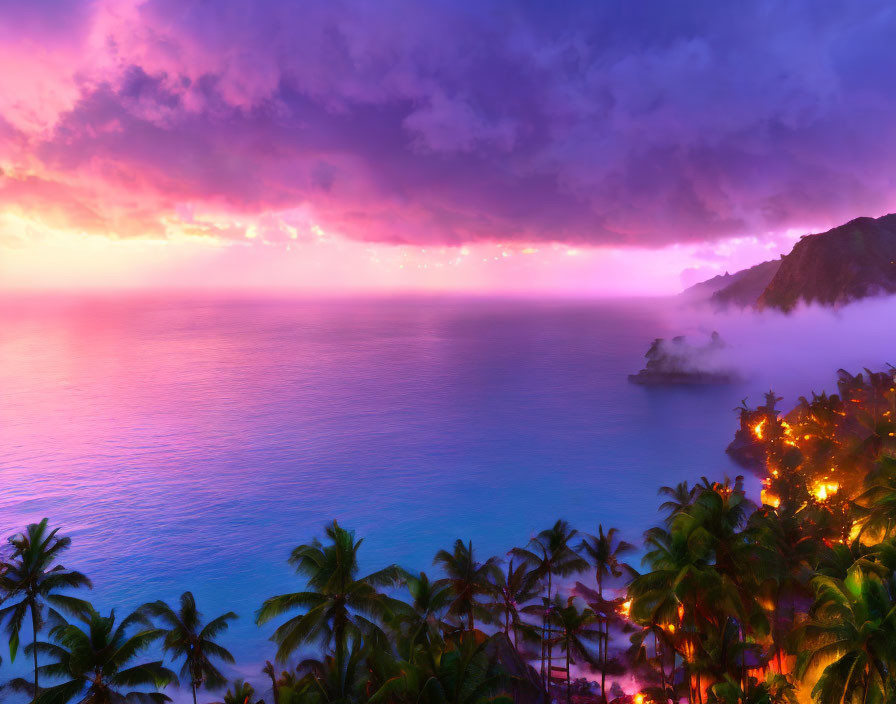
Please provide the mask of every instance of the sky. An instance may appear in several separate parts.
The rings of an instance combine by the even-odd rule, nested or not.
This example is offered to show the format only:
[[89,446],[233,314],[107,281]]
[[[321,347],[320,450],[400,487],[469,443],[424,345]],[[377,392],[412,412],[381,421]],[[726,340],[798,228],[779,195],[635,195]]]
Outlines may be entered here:
[[689,283],[785,254],[799,237],[862,216],[896,211],[896,51],[896,8],[890,2],[717,2],[509,2],[474,0],[352,1],[163,0],[0,0],[0,288],[266,288],[329,291],[400,290],[496,291],[614,295],[670,293]]

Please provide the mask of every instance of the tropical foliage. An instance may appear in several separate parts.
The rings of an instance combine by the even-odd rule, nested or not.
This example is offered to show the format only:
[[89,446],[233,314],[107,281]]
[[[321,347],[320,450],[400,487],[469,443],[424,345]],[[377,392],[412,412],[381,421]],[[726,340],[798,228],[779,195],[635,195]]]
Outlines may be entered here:
[[791,704],[812,699],[819,704],[886,704],[896,701],[896,382],[896,370],[854,376],[840,372],[838,394],[814,395],[783,416],[773,392],[755,409],[743,403],[732,455],[761,475],[762,494],[751,501],[745,478],[683,482],[660,489],[660,520],[643,535],[640,571],[627,562],[637,549],[610,527],[583,534],[561,519],[502,556],[479,556],[471,542],[460,540],[435,554],[433,576],[392,565],[365,575],[359,567],[363,541],[334,521],[321,536],[295,548],[288,559],[300,580],[296,591],[269,598],[255,612],[258,626],[271,628],[272,655],[254,681],[231,680],[233,657],[223,644],[234,612],[204,620],[192,592],[184,592],[176,606],[152,601],[119,621],[114,611],[103,614],[73,594],[91,585],[87,577],[58,563],[71,542],[43,520],[13,537],[0,567],[0,609],[13,661],[24,638],[34,677],[11,679],[2,692],[41,704],[145,702],[167,701],[179,682],[164,658],[180,669],[180,686],[189,687],[194,702],[216,700],[225,704],[375,704],[484,704],[488,702],[688,702],[692,704]]
[[[60,590],[91,586],[90,580],[79,572],[67,569],[56,561],[70,548],[71,538],[57,536],[58,529],[48,529],[48,522],[45,517],[40,523],[28,525],[21,534],[10,538],[12,557],[5,563],[0,571],[0,589],[6,596],[4,601],[12,601],[0,611],[0,619],[4,619],[9,639],[10,659],[15,659],[19,645],[21,632],[27,616],[30,616],[32,643],[36,642],[39,634],[45,627],[47,618],[61,619],[57,609],[77,614],[85,610],[87,603],[72,596],[61,594]],[[39,673],[36,647],[32,647],[34,674],[33,686],[36,692],[39,685]]]
[[[141,653],[162,636],[164,632],[153,627],[140,612],[136,612],[118,622],[114,611],[106,617],[89,607],[78,619],[79,623],[60,623],[49,631],[49,641],[39,641],[27,647],[46,657],[48,663],[37,668],[48,678],[61,681],[40,691],[36,699],[37,704],[63,704],[74,701],[96,704],[112,704],[123,701],[148,702],[156,703],[171,700],[168,696],[155,690],[176,681],[176,676],[159,661],[137,662]],[[27,684],[14,679],[13,686],[22,689],[28,689]]]
[[226,681],[213,661],[219,660],[225,663],[234,663],[234,658],[230,652],[212,640],[227,630],[229,623],[238,617],[232,611],[222,614],[203,625],[201,616],[192,593],[187,591],[181,595],[179,608],[175,610],[160,600],[144,606],[144,611],[156,618],[164,630],[163,649],[175,658],[183,660],[180,676],[190,683],[194,704],[197,702],[197,690],[203,686],[212,690],[220,688]]

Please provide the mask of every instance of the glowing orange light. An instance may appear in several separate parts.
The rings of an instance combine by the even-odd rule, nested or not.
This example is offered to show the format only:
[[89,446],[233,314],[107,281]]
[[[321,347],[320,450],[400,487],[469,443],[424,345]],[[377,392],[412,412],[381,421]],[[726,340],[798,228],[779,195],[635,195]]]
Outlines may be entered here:
[[619,613],[624,616],[629,616],[631,608],[632,600],[627,600],[620,605],[619,609]]
[[752,430],[757,439],[762,440],[763,438],[763,431],[765,424],[766,426],[767,419],[763,419],[753,426]]
[[637,693],[636,695],[635,693],[633,700],[633,704],[644,704],[645,700],[645,696],[641,693]]
[[796,446],[793,436],[792,428],[787,421],[781,420],[781,426],[784,431],[785,438],[784,442],[789,445]]
[[839,484],[835,482],[817,482],[813,487],[812,492],[816,499],[820,501],[825,501],[839,490]]
[[768,505],[774,508],[778,508],[780,505],[780,498],[770,491],[766,489],[761,489],[761,500],[763,505]]

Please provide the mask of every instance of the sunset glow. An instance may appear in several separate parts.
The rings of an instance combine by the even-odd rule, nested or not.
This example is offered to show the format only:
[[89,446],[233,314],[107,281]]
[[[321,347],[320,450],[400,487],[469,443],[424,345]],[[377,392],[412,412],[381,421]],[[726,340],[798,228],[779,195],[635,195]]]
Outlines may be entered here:
[[[704,14],[696,37],[685,15],[632,17],[611,5],[564,9],[547,21],[541,8],[448,4],[425,11],[414,3],[341,4],[229,3],[222,7],[139,0],[68,3],[64,14],[50,3],[5,5],[0,36],[0,285],[13,288],[184,287],[292,288],[306,290],[398,290],[527,291],[619,295],[669,293],[700,279],[776,257],[806,232],[829,227],[859,212],[873,216],[892,208],[892,191],[883,175],[892,160],[885,140],[868,141],[842,125],[858,110],[887,131],[891,106],[853,90],[846,76],[885,76],[871,49],[854,58],[840,52],[846,26],[869,48],[891,36],[871,13],[861,13],[832,34],[801,18],[732,37],[722,31],[730,17]],[[809,59],[792,50],[810,35],[814,62],[827,71],[801,71]],[[476,52],[439,41],[446,31],[467,37]],[[856,169],[843,174],[829,131]],[[797,67],[782,86],[773,67],[781,61]],[[634,31],[646,22],[658,28],[653,40]],[[614,42],[599,35],[603,26],[615,27]],[[758,37],[779,47],[771,56]]]
[[0,681],[1,704],[146,702],[242,704],[896,704],[896,96],[896,8],[886,0],[711,1],[362,0],[0,0]]

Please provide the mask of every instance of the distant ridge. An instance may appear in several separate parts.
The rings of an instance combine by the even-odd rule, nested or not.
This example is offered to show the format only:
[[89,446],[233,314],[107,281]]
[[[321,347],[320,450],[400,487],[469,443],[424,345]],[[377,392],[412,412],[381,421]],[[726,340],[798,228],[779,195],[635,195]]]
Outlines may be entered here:
[[861,217],[823,233],[803,236],[790,253],[777,260],[766,262],[730,275],[718,276],[688,288],[682,295],[692,300],[707,301],[719,307],[727,306],[769,308],[790,311],[800,303],[815,303],[828,306],[837,306],[869,297],[896,293],[896,213],[877,218]]
[[694,285],[684,291],[683,295],[698,301],[709,301],[721,307],[726,307],[730,305],[741,307],[748,307],[754,305],[773,278],[781,265],[782,259],[764,262],[732,274],[726,273]]

